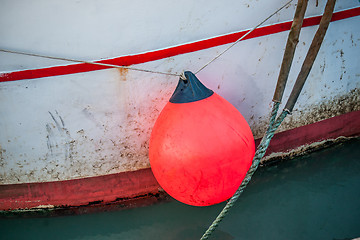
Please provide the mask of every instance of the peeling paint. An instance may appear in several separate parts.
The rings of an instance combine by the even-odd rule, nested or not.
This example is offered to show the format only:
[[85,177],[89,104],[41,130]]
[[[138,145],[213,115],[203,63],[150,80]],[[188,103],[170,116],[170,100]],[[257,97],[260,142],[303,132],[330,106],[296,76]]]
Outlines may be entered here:
[[35,209],[52,209],[56,207],[53,205],[38,205],[40,206],[36,206]]
[[357,138],[349,137],[339,137],[335,139],[329,139],[301,146],[295,149],[285,152],[281,152],[271,153],[270,155],[266,156],[262,159],[260,163],[261,165],[259,166],[264,166],[276,163],[280,161],[296,158],[295,157],[303,156],[312,152],[316,151],[352,140]]

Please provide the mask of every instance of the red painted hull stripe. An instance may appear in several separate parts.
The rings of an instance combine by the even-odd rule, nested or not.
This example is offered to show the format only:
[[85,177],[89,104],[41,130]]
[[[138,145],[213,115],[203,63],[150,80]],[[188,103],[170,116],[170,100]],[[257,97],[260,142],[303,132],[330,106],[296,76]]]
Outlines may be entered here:
[[[250,30],[245,30],[211,38],[167,48],[133,55],[129,55],[98,61],[96,62],[122,66],[126,66],[148,62],[187,53],[198,51],[234,42]],[[110,68],[108,67],[89,64],[82,63],[78,64],[74,64],[36,69],[18,71],[0,74],[0,82],[4,82],[20,80],[46,77],[64,75],[85,72],[100,70]],[[249,39],[273,34],[289,30],[291,26],[292,21],[288,21],[282,23],[261,27],[260,27],[243,39]],[[340,11],[333,14],[332,21],[336,21],[353,17],[360,15],[360,7],[356,7],[351,9]],[[304,19],[303,27],[318,25],[320,23],[321,15]]]

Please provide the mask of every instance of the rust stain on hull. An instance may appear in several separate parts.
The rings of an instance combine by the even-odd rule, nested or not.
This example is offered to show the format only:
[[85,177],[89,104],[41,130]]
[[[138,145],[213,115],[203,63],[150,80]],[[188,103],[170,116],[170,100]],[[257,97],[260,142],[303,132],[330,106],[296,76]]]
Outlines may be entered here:
[[129,69],[125,68],[117,68],[117,69],[119,73],[120,79],[121,81],[125,81],[127,80],[127,76]]

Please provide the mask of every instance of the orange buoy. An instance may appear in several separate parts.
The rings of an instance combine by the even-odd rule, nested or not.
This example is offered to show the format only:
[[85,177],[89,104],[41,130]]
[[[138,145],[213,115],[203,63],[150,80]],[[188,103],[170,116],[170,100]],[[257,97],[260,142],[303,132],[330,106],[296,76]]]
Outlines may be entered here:
[[232,196],[240,185],[251,165],[255,152],[254,138],[249,126],[244,118],[236,108],[223,98],[206,87],[190,72],[185,72],[186,80],[180,79],[176,90],[160,114],[153,128],[150,140],[149,155],[151,167],[154,175],[161,187],[172,197],[183,203],[196,206],[206,206],[216,204],[226,200]]

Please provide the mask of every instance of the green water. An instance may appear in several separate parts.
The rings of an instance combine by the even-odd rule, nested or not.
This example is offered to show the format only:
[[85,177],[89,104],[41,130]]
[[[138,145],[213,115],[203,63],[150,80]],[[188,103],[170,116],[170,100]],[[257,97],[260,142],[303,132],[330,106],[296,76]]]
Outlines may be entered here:
[[[223,221],[211,239],[315,239],[351,239],[360,236],[360,140],[356,140],[270,167],[262,168],[257,171],[252,181],[228,216]],[[118,239],[177,239],[198,239],[217,215],[225,204],[221,204],[210,207],[191,207],[175,201],[171,201],[147,207],[110,212],[97,213],[73,216],[40,218],[22,218],[0,219],[0,239],[6,239]]]

